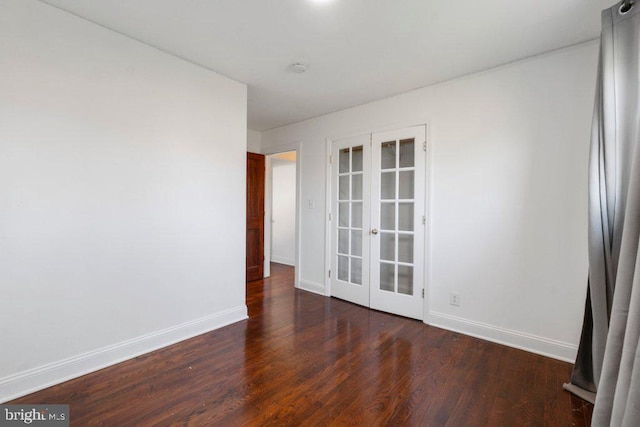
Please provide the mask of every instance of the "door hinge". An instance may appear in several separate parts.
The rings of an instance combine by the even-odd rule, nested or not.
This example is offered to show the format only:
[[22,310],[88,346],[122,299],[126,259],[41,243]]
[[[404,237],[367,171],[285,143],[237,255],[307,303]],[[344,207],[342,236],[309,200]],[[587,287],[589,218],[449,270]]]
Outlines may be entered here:
[[332,213],[329,213],[329,221],[332,221]]
[[332,164],[333,162],[333,155],[330,155],[329,158],[329,163]]
[[426,153],[427,149],[427,143],[425,140],[423,143],[423,151],[425,151]]
[[328,273],[328,277],[331,278],[331,270],[329,270]]
[[426,297],[425,296],[425,291],[426,290],[422,289],[422,298]]
[[425,224],[426,224],[426,215],[423,215],[422,218],[422,223]]

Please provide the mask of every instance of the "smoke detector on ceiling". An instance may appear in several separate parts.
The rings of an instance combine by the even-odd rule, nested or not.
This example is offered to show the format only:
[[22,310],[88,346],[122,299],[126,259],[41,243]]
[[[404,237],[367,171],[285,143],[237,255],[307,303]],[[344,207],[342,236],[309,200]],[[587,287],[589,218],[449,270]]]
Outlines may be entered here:
[[302,63],[293,63],[295,64],[291,64],[289,67],[292,72],[300,74],[306,72],[308,66]]

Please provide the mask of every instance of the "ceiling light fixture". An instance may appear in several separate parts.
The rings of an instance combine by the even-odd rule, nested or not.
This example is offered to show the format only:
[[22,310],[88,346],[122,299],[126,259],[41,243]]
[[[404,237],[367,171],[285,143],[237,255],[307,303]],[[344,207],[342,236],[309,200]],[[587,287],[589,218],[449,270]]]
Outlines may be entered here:
[[289,66],[290,70],[296,73],[300,74],[306,72],[308,66],[302,63],[294,63]]

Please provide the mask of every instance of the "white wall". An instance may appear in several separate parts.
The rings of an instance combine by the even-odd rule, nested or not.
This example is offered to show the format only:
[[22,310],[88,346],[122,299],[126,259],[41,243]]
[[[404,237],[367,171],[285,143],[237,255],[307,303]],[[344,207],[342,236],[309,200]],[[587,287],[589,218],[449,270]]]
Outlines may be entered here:
[[247,151],[249,152],[261,154],[261,133],[257,131],[251,129],[247,129]]
[[0,402],[13,397],[246,317],[244,278],[245,248],[246,86],[161,52],[33,0],[5,0],[0,3],[0,241],[0,337]]
[[[587,271],[587,163],[598,48],[594,41],[584,44],[314,119],[264,132],[262,136],[262,148],[302,141],[303,153],[301,160],[303,205],[301,216],[301,286],[316,289],[325,285],[324,259],[317,254],[325,253],[325,207],[326,138],[335,139],[427,122],[430,147],[430,176],[428,184],[430,195],[429,229],[430,261],[427,266],[427,322],[568,360],[575,356],[583,313]],[[460,307],[448,305],[451,290],[460,293]],[[308,200],[315,200],[316,209],[309,209]]]
[[275,158],[272,157],[271,161],[272,175],[272,212],[271,219],[272,223],[271,232],[271,261],[288,265],[295,265],[295,246],[296,180],[296,166],[295,161]]

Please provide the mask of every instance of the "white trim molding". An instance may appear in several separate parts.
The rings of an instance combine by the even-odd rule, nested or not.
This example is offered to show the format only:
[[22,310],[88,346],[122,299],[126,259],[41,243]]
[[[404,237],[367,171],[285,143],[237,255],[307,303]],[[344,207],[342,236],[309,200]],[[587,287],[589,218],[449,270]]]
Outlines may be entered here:
[[263,274],[263,278],[271,277],[271,271],[270,267],[271,259],[271,241],[272,225],[271,221],[272,217],[272,168],[270,155],[265,155],[265,183],[264,206],[263,254],[264,255]]
[[333,143],[331,139],[327,138],[325,140],[325,222],[325,235],[324,274],[324,296],[331,297],[331,279],[329,273],[332,267],[332,263],[331,261],[332,255],[331,251],[332,247],[332,239],[331,235],[332,225],[330,218],[332,209],[331,202],[332,193],[331,190],[332,168],[331,160],[332,146]]
[[156,350],[214,330],[248,318],[246,304],[178,325],[112,345],[19,373],[0,379],[0,403],[8,401],[116,364]]
[[571,363],[574,363],[577,352],[577,346],[572,344],[538,336],[466,319],[442,313],[434,312],[430,312],[426,323],[432,326],[441,328],[493,342],[516,348]]

